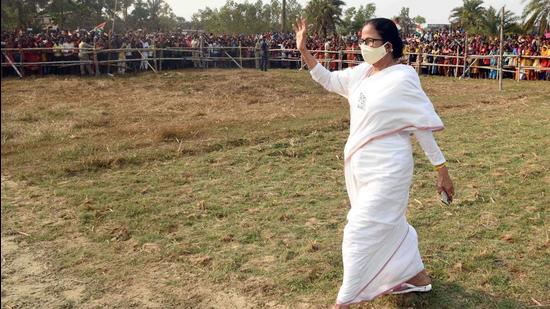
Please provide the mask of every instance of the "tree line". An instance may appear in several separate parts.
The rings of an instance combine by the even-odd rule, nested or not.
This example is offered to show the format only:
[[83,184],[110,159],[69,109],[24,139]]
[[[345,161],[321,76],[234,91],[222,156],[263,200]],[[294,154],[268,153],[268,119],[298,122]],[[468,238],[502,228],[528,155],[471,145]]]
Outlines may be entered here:
[[[376,7],[374,3],[344,9],[346,3],[342,0],[309,0],[304,8],[297,0],[253,0],[240,3],[233,0],[229,0],[220,8],[206,7],[193,14],[190,20],[176,16],[169,5],[163,0],[2,0],[1,25],[3,30],[30,27],[38,30],[43,16],[50,16],[61,29],[91,28],[104,21],[109,21],[109,28],[115,22],[117,32],[135,29],[170,31],[189,29],[203,30],[215,33],[241,33],[246,34],[279,31],[288,32],[298,16],[305,15],[312,25],[311,30],[325,37],[337,33],[346,35],[357,32],[367,20],[376,16]],[[460,28],[475,34],[495,35],[499,32],[500,18],[500,10],[491,6],[485,8],[483,0],[463,0],[463,4],[450,12],[449,20],[453,28]],[[504,29],[506,33],[528,34],[535,33],[542,34],[550,30],[550,0],[530,0],[525,2],[525,6],[521,17],[508,10],[505,11],[505,25]],[[427,20],[423,16],[409,17],[409,8],[403,6],[398,15],[392,17],[407,35],[415,31],[416,23],[424,24]]]

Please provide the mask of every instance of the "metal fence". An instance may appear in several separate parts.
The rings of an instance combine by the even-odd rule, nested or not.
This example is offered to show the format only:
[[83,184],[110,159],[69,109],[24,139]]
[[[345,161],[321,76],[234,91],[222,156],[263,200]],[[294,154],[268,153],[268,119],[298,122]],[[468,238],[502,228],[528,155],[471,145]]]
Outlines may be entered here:
[[[159,48],[88,49],[68,48],[2,48],[2,77],[11,69],[21,77],[30,74],[91,74],[98,75],[102,73],[113,74],[121,74],[149,69],[155,72],[171,69],[191,67],[198,68],[259,68],[262,55],[259,49],[252,47],[229,46],[217,47],[210,46],[205,48],[181,48],[177,47]],[[432,74],[459,77],[467,77],[482,72],[499,71],[500,55],[448,55],[412,52],[404,55],[400,62],[414,66],[419,74]],[[550,64],[550,57],[536,56],[504,55],[503,72],[510,73],[517,81],[534,72],[545,74],[544,79],[549,79],[550,67],[541,65],[543,58]],[[338,70],[362,63],[359,50],[342,50],[338,51],[322,50],[311,50],[313,54],[320,63],[332,70]],[[270,49],[267,58],[270,67],[301,69],[305,66],[297,49]],[[495,65],[486,65],[487,60]],[[537,60],[539,65],[533,65]],[[532,61],[531,65],[525,64]]]

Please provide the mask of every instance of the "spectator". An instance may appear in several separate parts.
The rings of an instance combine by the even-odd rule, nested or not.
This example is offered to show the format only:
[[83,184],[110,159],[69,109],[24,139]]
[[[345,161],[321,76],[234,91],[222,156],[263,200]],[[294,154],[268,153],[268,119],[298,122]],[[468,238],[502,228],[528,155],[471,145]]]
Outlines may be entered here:
[[93,47],[90,43],[90,39],[86,37],[80,42],[78,55],[81,62],[80,66],[80,72],[81,76],[82,76],[86,75],[86,71],[89,75],[93,75],[93,74],[90,62],[90,51]]
[[260,67],[262,71],[267,71],[268,65],[268,61],[269,49],[267,41],[265,38],[262,38],[262,40],[260,46],[260,52],[261,60]]

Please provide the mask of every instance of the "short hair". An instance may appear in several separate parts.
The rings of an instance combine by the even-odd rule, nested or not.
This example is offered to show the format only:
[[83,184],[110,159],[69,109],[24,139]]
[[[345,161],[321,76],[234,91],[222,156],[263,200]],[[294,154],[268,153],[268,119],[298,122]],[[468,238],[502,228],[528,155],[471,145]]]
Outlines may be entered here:
[[392,55],[394,59],[400,59],[403,55],[403,49],[404,45],[396,25],[394,21],[386,18],[374,18],[367,21],[363,27],[367,25],[371,24],[385,42],[390,42],[393,48]]

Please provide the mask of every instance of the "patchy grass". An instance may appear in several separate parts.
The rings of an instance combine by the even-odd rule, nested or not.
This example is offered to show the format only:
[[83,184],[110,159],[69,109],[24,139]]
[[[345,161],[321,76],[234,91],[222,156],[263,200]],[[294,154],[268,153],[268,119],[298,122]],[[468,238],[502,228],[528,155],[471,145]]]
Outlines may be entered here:
[[[2,80],[2,237],[13,237],[18,244],[44,253],[40,257],[59,279],[79,278],[78,298],[61,283],[56,294],[64,303],[77,306],[199,307],[272,306],[317,308],[333,302],[342,277],[340,243],[348,204],[344,185],[342,151],[348,132],[348,111],[345,99],[325,92],[305,72],[274,70],[268,72],[223,70],[187,71],[98,79],[52,77],[34,80]],[[383,298],[362,307],[485,308],[513,308],[549,303],[547,270],[549,266],[548,214],[550,179],[550,99],[547,82],[504,82],[505,91],[499,94],[496,82],[484,80],[459,80],[431,77],[421,80],[448,128],[436,136],[448,160],[457,191],[456,203],[444,208],[435,199],[435,176],[422,152],[415,146],[416,166],[408,217],[419,233],[421,251],[426,265],[436,284],[433,293]],[[8,305],[25,296],[6,291]],[[213,292],[221,302],[212,302]]]

